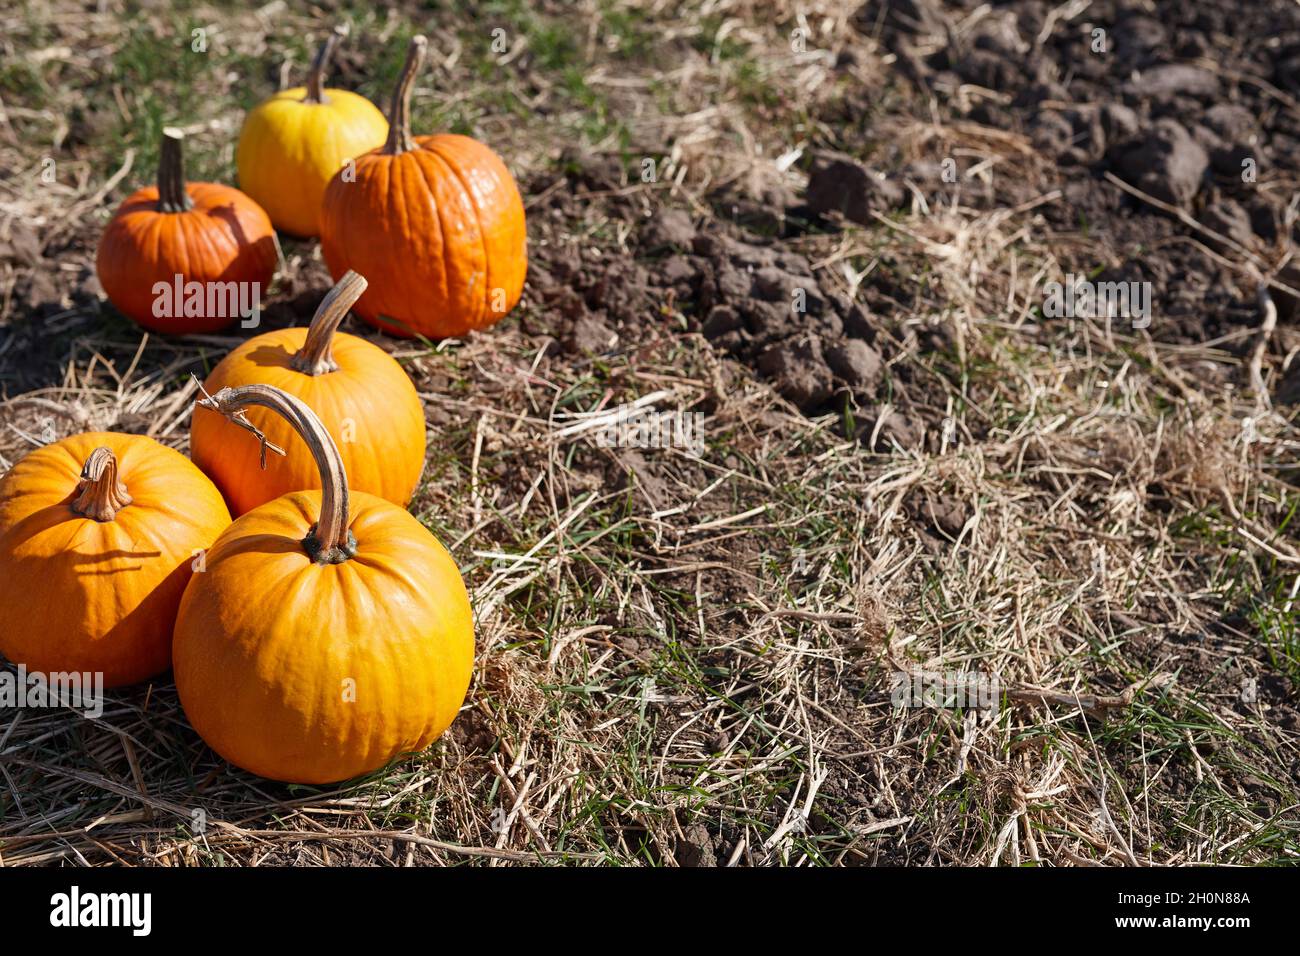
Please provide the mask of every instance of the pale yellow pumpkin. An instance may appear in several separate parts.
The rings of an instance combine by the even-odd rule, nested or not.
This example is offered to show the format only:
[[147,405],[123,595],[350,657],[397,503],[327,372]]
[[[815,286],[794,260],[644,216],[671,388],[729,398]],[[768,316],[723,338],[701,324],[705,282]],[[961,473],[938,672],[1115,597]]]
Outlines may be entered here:
[[389,126],[382,112],[364,97],[348,91],[323,88],[324,75],[333,48],[346,32],[336,29],[322,46],[313,63],[306,86],[283,90],[249,112],[241,132],[236,158],[241,189],[263,206],[277,229],[305,238],[319,235],[319,214],[326,185],[345,163],[385,143]]

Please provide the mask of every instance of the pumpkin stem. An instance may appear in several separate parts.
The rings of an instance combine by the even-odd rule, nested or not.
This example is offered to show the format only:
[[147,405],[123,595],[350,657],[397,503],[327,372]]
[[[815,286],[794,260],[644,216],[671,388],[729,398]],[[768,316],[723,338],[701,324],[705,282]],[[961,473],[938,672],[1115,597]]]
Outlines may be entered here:
[[355,271],[349,270],[322,300],[312,320],[303,346],[292,356],[290,363],[293,368],[307,375],[320,375],[336,371],[339,367],[332,355],[332,341],[335,333],[350,308],[367,288],[367,280]]
[[343,23],[334,27],[330,34],[318,49],[309,71],[306,86],[306,95],[303,102],[315,104],[323,104],[329,102],[324,90],[324,82],[331,58],[337,45],[348,36],[348,27]]
[[416,35],[411,39],[405,64],[392,97],[389,116],[390,129],[384,152],[392,156],[413,150],[415,146],[410,129],[410,103],[416,77],[423,64],[428,40],[422,35]]
[[187,193],[183,170],[183,131],[174,127],[166,127],[163,131],[158,172],[159,211],[169,213],[183,212],[193,208],[193,202]]
[[335,442],[317,415],[302,401],[273,386],[253,384],[235,388],[226,387],[196,404],[217,412],[262,438],[265,449],[267,443],[261,433],[241,413],[248,406],[262,406],[283,417],[307,445],[318,467],[322,486],[321,515],[302,543],[308,555],[318,564],[340,564],[356,554],[356,541],[349,529],[349,492],[344,464]]
[[133,499],[118,476],[118,463],[112,451],[106,447],[99,447],[92,452],[84,464],[71,508],[76,514],[101,522],[112,522],[119,511],[133,503]]

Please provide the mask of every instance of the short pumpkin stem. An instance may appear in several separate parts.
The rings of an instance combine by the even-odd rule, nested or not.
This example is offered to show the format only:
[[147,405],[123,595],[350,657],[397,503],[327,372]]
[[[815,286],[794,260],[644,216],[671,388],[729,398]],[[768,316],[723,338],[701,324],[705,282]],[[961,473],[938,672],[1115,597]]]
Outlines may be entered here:
[[334,334],[351,307],[364,292],[368,285],[367,280],[355,271],[349,270],[322,300],[309,327],[304,345],[292,356],[290,363],[293,368],[305,374],[315,376],[337,371],[338,365],[332,355],[332,342]]
[[411,39],[406,60],[391,102],[389,117],[390,129],[384,152],[393,155],[413,150],[415,146],[410,129],[410,103],[416,77],[424,62],[428,40],[422,35],[416,35]]
[[339,24],[334,27],[330,34],[317,50],[308,74],[304,103],[322,104],[330,102],[325,94],[325,79],[332,56],[339,43],[347,37],[349,31],[347,25]]
[[183,131],[174,127],[166,127],[163,131],[158,172],[159,211],[170,213],[183,212],[193,208],[193,202],[187,193],[183,169]]
[[302,401],[273,386],[253,384],[235,388],[226,387],[196,404],[220,413],[236,424],[251,431],[266,443],[263,434],[243,416],[242,410],[250,406],[259,406],[269,409],[284,418],[307,445],[319,469],[322,487],[321,515],[302,544],[313,561],[321,565],[343,563],[356,554],[356,541],[349,529],[349,492],[344,464],[335,442],[317,415]]
[[84,464],[76,491],[76,497],[71,506],[72,510],[79,515],[100,522],[112,522],[119,511],[132,504],[133,499],[118,475],[118,463],[112,451],[106,447],[99,447],[92,452]]

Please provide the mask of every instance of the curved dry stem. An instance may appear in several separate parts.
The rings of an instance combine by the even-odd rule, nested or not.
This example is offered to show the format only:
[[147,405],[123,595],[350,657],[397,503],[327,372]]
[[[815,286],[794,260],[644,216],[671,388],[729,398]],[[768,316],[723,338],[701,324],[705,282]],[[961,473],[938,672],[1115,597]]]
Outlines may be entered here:
[[304,345],[289,359],[292,368],[309,375],[326,374],[337,370],[338,366],[332,355],[332,343],[334,334],[351,307],[364,292],[368,284],[366,279],[350,269],[327,294],[319,305],[308,330]]
[[117,461],[112,451],[106,447],[99,447],[92,452],[84,464],[71,508],[77,514],[99,522],[112,522],[119,511],[131,504],[133,500],[125,486],[119,478]]
[[322,486],[321,514],[302,544],[310,557],[318,564],[340,564],[356,554],[356,542],[349,530],[349,492],[344,465],[336,444],[319,418],[304,402],[273,386],[254,384],[235,388],[226,387],[196,404],[217,412],[261,437],[261,433],[243,416],[242,410],[250,406],[264,407],[283,417],[307,445],[318,467]]
[[168,213],[184,212],[192,208],[193,203],[186,190],[183,168],[183,131],[174,127],[166,127],[163,131],[160,154],[157,183],[159,194],[159,210]]
[[422,35],[416,35],[411,39],[406,61],[393,94],[389,114],[390,130],[383,152],[393,155],[404,153],[415,148],[410,128],[410,101],[416,77],[424,62],[428,40]]
[[306,86],[306,93],[303,102],[315,104],[322,104],[330,102],[325,94],[325,79],[332,56],[337,46],[348,34],[348,27],[343,23],[334,27],[330,34],[318,49],[309,71]]

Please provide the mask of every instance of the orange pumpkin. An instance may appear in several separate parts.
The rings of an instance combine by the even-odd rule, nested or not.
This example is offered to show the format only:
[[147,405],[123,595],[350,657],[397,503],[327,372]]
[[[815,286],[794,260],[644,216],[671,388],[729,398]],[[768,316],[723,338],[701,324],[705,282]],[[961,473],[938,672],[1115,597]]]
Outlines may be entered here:
[[[349,308],[368,286],[365,278],[349,271],[323,300],[309,328],[280,329],[252,338],[231,352],[209,375],[204,385],[206,392],[255,383],[277,386],[316,410],[338,446],[354,490],[372,493],[403,506],[409,502],[423,469],[426,444],[424,413],[418,394],[401,366],[385,351],[363,339],[336,331]],[[259,450],[253,443],[230,444],[226,419],[212,411],[198,406],[191,424],[191,457],[216,482],[236,516],[290,492],[321,487],[319,473],[311,456],[294,442],[293,428],[275,413],[259,408],[250,409],[247,417],[274,443],[286,449],[286,455],[268,460],[264,471],[259,466]]]
[[249,385],[220,391],[199,403],[267,439],[241,415],[246,406],[262,406],[284,417],[304,440],[320,470],[321,490],[294,492],[263,505],[235,520],[210,549],[205,573],[194,576],[181,603],[173,645],[175,679],[182,705],[193,727],[216,752],[235,765],[265,777],[288,782],[330,783],[374,771],[399,755],[424,749],[449,726],[464,700],[472,671],[474,644],[471,606],[457,566],[443,546],[410,513],[383,499],[362,493],[350,495],[342,457],[320,420],[303,402],[269,385]]
[[230,516],[215,486],[184,456],[145,436],[89,432],[70,437],[30,452],[0,482],[0,649],[8,659],[39,672],[100,672],[107,687],[131,684],[165,671],[170,664],[171,630],[198,551],[207,550],[230,523]]
[[96,261],[97,275],[105,293],[117,309],[147,329],[172,335],[215,332],[259,308],[261,296],[273,279],[277,258],[273,227],[265,212],[238,189],[215,183],[185,183],[183,174],[182,131],[168,127],[163,134],[157,186],[140,189],[122,202],[100,239]]
[[502,319],[520,301],[527,267],[525,217],[520,193],[506,166],[490,148],[470,138],[451,134],[412,137],[410,129],[410,95],[425,54],[425,37],[414,37],[390,108],[388,141],[383,147],[361,156],[334,175],[326,189],[321,219],[321,251],[335,279],[351,269],[369,277],[374,283],[354,308],[359,316],[383,330],[399,336],[450,337],[488,326]]

